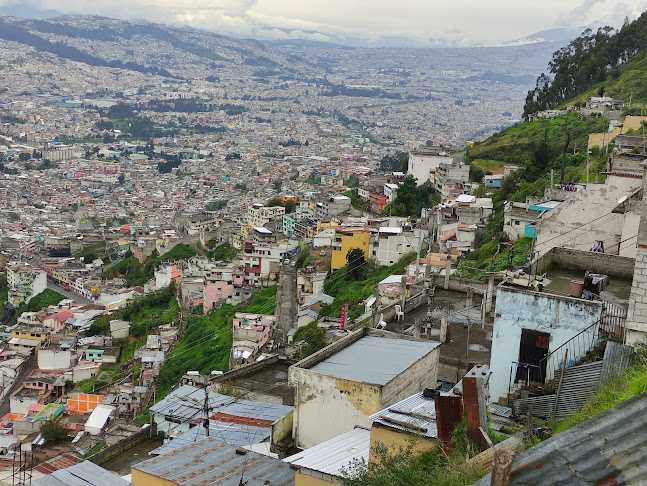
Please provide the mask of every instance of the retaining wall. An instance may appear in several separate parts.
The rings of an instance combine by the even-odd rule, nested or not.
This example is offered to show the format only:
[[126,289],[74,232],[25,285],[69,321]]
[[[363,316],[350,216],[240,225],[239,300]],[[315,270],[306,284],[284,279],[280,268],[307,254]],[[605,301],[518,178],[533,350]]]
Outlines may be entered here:
[[110,459],[139,443],[145,440],[149,439],[150,429],[149,427],[141,429],[137,432],[113,445],[107,446],[89,458],[87,460],[95,464],[100,465],[106,462]]
[[632,279],[634,274],[635,259],[612,254],[592,252],[560,247],[555,247],[535,261],[533,268],[540,274],[544,273],[552,266],[571,270],[575,270],[583,272],[587,271],[604,274],[614,277]]

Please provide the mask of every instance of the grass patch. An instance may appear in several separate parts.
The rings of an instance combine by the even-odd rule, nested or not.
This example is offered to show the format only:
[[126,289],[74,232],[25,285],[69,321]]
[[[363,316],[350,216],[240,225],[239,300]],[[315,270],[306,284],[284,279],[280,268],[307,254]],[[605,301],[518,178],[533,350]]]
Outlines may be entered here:
[[420,453],[415,453],[416,440],[414,435],[411,439],[411,443],[397,449],[390,448],[379,442],[372,448],[371,455],[374,460],[367,464],[363,461],[353,461],[349,467],[342,470],[342,476],[341,483],[345,486],[381,486],[394,485],[425,486],[429,485],[440,486],[465,486],[473,484],[484,475],[484,471],[479,467],[468,465],[466,461],[480,452],[477,446],[468,438],[466,420],[456,425],[452,434],[453,450],[447,453],[439,447],[435,447],[427,451]]
[[122,260],[102,274],[102,278],[111,279],[117,277],[125,278],[126,282],[128,286],[142,286],[153,277],[155,269],[162,263],[188,259],[198,254],[196,250],[184,244],[179,244],[160,257],[155,250],[145,261],[143,265],[137,260],[131,252],[127,252]]
[[647,348],[641,346],[635,353],[628,369],[618,377],[611,380],[601,387],[596,395],[584,405],[581,411],[576,414],[557,421],[552,428],[555,434],[565,431],[578,424],[608,410],[613,407],[647,391]]
[[205,253],[209,258],[218,261],[226,261],[235,259],[238,253],[238,250],[227,243],[222,244],[217,246],[215,241],[212,240],[208,242],[207,249]]
[[504,246],[499,252],[499,242],[496,240],[490,240],[483,244],[479,249],[469,253],[464,257],[459,260],[459,268],[457,269],[456,276],[477,280],[485,278],[485,272],[497,272],[505,270],[509,263],[513,266],[521,266],[525,264],[530,256],[533,238],[521,238],[512,244],[512,248],[504,249]]
[[584,161],[589,133],[599,133],[605,131],[608,122],[606,118],[591,116],[580,118],[575,112],[552,119],[538,120],[528,123],[522,123],[511,127],[499,132],[467,149],[466,157],[467,161],[487,160],[494,161],[501,164],[526,165],[532,164],[533,151],[543,136],[545,127],[548,127],[548,134],[551,157],[557,165],[561,160],[561,155],[566,139],[566,132],[564,128],[564,119],[568,117],[569,127],[571,133],[570,152],[575,143],[580,148]]
[[380,266],[369,260],[367,264],[366,279],[354,281],[351,273],[345,266],[333,274],[324,282],[324,292],[334,298],[333,303],[323,307],[320,313],[321,316],[340,316],[342,304],[348,304],[348,319],[353,320],[364,313],[364,300],[373,294],[378,282],[391,275],[403,273],[405,267],[415,259],[415,253],[409,253],[402,256],[398,262],[390,266]]
[[133,359],[135,351],[139,348],[146,344],[146,339],[141,339],[139,340],[132,340],[122,348],[121,356],[120,358],[120,362],[122,365]]
[[480,159],[476,159],[471,161],[471,165],[473,165],[484,170],[484,171],[488,171],[494,174],[504,174],[504,165],[511,165],[505,162],[494,160]]
[[171,285],[163,289],[140,298],[133,301],[125,307],[114,312],[110,315],[102,316],[96,318],[86,333],[88,336],[109,334],[109,321],[119,319],[131,322],[130,335],[136,338],[141,338],[152,332],[158,326],[175,322],[179,318],[180,307],[174,296],[175,286],[173,282]]
[[77,383],[76,388],[80,389],[84,393],[90,394],[95,393],[111,384],[119,374],[119,369],[101,369],[97,375],[90,379]]
[[306,333],[310,330],[315,329],[318,327],[316,322],[310,322],[308,324],[297,329],[293,337],[293,341],[291,342],[295,343],[299,342],[303,340]]
[[235,307],[228,304],[223,305],[207,316],[192,316],[187,323],[186,332],[178,344],[163,363],[159,376],[160,390],[158,394],[159,399],[163,398],[188,370],[196,370],[203,374],[210,374],[212,370],[228,371],[230,353],[233,341],[232,334],[232,325],[233,317],[236,312],[245,312],[261,314],[273,314],[275,310],[276,287],[270,287],[254,294],[248,302],[239,304]]

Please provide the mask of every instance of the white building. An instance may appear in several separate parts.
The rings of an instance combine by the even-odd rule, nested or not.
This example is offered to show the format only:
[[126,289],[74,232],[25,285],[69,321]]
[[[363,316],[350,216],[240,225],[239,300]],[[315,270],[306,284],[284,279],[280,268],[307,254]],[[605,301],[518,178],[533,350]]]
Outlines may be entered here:
[[8,301],[12,303],[16,307],[23,303],[27,303],[34,296],[44,291],[47,287],[47,275],[44,270],[20,265],[7,266],[7,284],[9,288],[9,297]]
[[383,190],[384,194],[387,198],[389,203],[393,202],[396,199],[397,195],[397,191],[399,186],[397,184],[387,183],[386,183]]
[[272,221],[284,215],[285,213],[285,208],[281,206],[267,207],[260,204],[254,204],[248,208],[248,223],[253,226],[258,227],[264,227]]
[[417,180],[417,184],[421,185],[428,181],[441,163],[451,164],[453,160],[452,156],[448,152],[442,151],[434,151],[430,152],[413,152],[409,153],[409,158],[407,175],[413,175]]
[[393,265],[405,254],[418,251],[422,247],[425,235],[425,231],[421,229],[417,229],[412,231],[406,231],[401,227],[383,227],[379,229],[377,234],[373,236],[370,247],[370,256],[378,260],[381,265]]

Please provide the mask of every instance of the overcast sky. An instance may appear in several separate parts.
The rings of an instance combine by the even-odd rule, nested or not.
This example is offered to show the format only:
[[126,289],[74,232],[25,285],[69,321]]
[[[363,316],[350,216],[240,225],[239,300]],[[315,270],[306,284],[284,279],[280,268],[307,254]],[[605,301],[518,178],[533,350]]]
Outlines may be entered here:
[[478,45],[494,45],[524,37],[535,32],[558,27],[576,28],[580,26],[606,24],[619,27],[626,15],[632,20],[647,9],[647,0],[576,0],[571,2],[562,0],[456,0],[444,2],[439,0],[111,0],[0,0],[0,5],[4,10],[29,7],[37,10],[100,15],[125,19],[144,19],[154,22],[176,25],[187,25],[238,36],[268,39],[302,38],[356,43],[360,42],[370,46],[403,45],[424,47],[443,45],[463,46]]

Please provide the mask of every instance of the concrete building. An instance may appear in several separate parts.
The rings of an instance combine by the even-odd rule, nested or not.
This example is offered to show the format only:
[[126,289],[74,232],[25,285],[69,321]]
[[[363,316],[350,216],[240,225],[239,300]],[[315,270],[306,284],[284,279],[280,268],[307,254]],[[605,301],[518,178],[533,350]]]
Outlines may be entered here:
[[631,290],[629,300],[629,304],[627,316],[627,326],[628,330],[627,339],[627,344],[635,344],[644,341],[647,337],[647,218],[643,216],[640,223],[637,242],[637,251]]
[[469,183],[469,170],[470,166],[462,163],[451,160],[446,162],[441,162],[432,174],[432,181],[437,191],[440,192],[442,197],[444,198],[448,197],[453,188],[457,185],[463,186]]
[[78,156],[78,151],[74,145],[65,145],[49,143],[50,144],[46,144],[42,151],[42,160],[50,160],[51,162],[55,162],[67,160],[74,158]]
[[69,349],[65,350],[55,347],[47,347],[38,351],[38,368],[48,370],[69,370],[73,365],[72,353]]
[[263,227],[267,225],[272,221],[282,218],[285,213],[285,208],[282,206],[267,207],[260,204],[254,204],[249,207],[247,212],[248,222],[251,226],[259,227]]
[[344,338],[290,367],[288,380],[295,385],[295,408],[293,432],[296,447],[308,448],[351,430],[356,426],[370,427],[372,422],[369,416],[409,396],[417,390],[436,386],[439,355],[439,343],[418,340],[397,334],[369,329],[362,329],[349,334]]
[[485,175],[483,184],[486,190],[489,189],[500,189],[504,178],[504,174],[494,174],[492,175]]
[[445,149],[425,148],[422,152],[410,152],[408,166],[407,175],[413,175],[417,180],[417,184],[421,185],[433,178],[433,174],[441,163],[450,164],[453,162],[453,158]]
[[331,270],[337,270],[343,267],[347,264],[346,257],[347,253],[354,248],[358,248],[362,250],[366,259],[370,258],[370,240],[371,236],[369,232],[363,227],[361,228],[347,228],[337,229],[335,237],[332,247],[332,251]]
[[370,257],[375,259],[382,265],[393,265],[404,255],[411,252],[416,252],[423,247],[426,231],[421,229],[417,229],[412,231],[406,231],[401,227],[380,227],[378,232],[372,239],[370,246]]
[[262,347],[266,345],[273,335],[276,321],[276,316],[272,316],[248,313],[235,313],[233,320],[233,341],[230,360],[230,367],[233,368],[253,363],[259,355]]
[[[636,246],[629,241],[637,235],[641,208],[639,203],[634,211],[633,200],[643,188],[643,177],[636,175],[632,176],[608,175],[605,184],[588,184],[585,190],[575,192],[565,201],[553,209],[542,214],[536,223],[537,241],[534,249],[542,255],[554,247],[566,247],[578,250],[588,251],[596,241],[603,241],[607,252],[633,258],[636,256]],[[616,210],[622,198],[629,199],[623,210]]]
[[397,198],[397,193],[399,186],[398,184],[389,183],[385,183],[383,189],[385,197],[386,197],[388,202],[391,203]]
[[323,201],[315,203],[314,208],[314,215],[315,219],[324,219],[338,216],[351,208],[351,200],[348,196],[340,195],[335,195]]
[[[551,372],[559,367],[553,363],[548,363],[547,356],[582,331],[601,320],[603,307],[601,301],[592,301],[501,285],[497,288],[495,315],[490,363],[491,378],[489,383],[490,399],[492,403],[507,396],[509,391],[514,391],[525,382],[545,383],[552,379]],[[572,355],[568,358],[576,362],[581,356]]]
[[47,289],[47,275],[44,270],[20,265],[7,266],[7,284],[9,288],[9,295],[8,300],[16,307],[23,303],[28,303],[31,298]]

